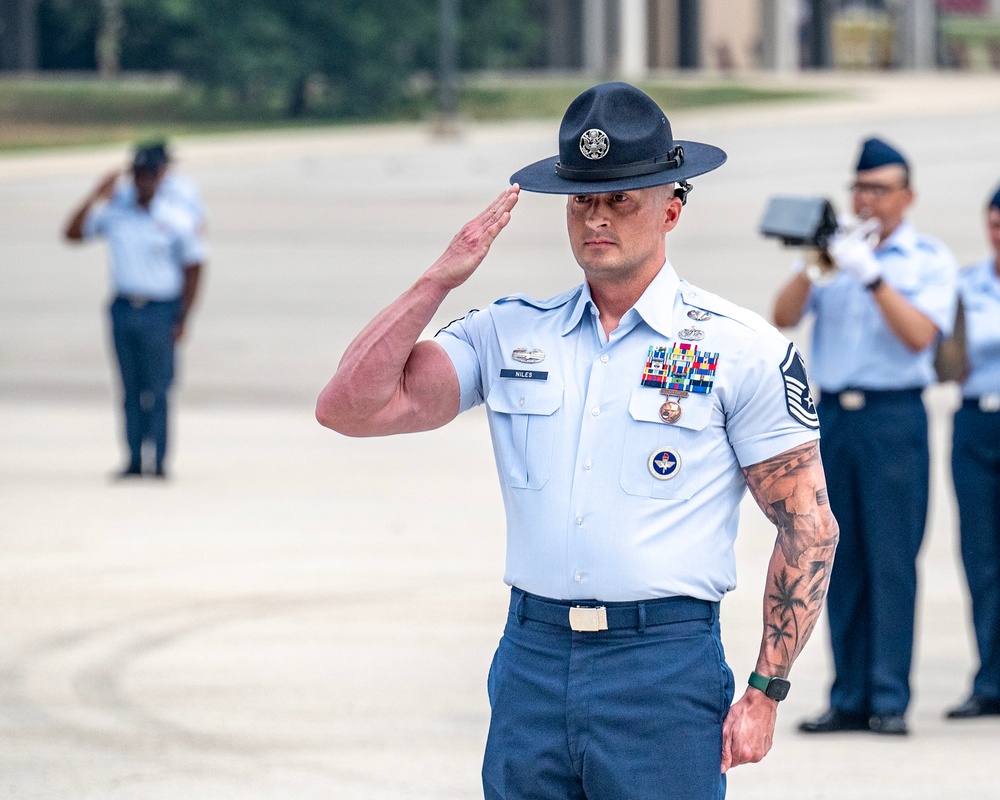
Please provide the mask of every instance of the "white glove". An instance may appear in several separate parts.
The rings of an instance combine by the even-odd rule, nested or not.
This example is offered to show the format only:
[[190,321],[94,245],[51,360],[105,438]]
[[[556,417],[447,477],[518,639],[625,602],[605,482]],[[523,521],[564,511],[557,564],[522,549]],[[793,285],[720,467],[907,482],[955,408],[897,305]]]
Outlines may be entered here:
[[873,225],[878,222],[869,220],[848,233],[837,233],[831,238],[827,248],[830,255],[839,268],[856,279],[862,284],[867,286],[880,277],[881,268],[868,241]]

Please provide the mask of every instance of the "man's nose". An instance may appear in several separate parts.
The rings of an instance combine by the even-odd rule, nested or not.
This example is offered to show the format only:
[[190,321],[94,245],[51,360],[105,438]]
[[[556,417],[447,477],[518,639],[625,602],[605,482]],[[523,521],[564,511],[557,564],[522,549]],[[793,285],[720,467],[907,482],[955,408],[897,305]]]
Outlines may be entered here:
[[587,212],[585,220],[587,226],[593,229],[603,227],[608,224],[608,217],[607,210],[604,204],[596,201]]

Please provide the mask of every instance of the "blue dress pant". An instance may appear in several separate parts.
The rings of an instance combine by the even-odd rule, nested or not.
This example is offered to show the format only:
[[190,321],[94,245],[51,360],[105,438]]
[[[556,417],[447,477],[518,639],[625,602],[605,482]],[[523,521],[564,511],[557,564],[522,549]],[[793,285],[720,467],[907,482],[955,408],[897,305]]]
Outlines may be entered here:
[[983,412],[968,403],[957,411],[954,420],[952,459],[952,471],[960,519],[961,552],[971,597],[972,615],[980,665],[973,684],[973,693],[992,699],[1000,699],[1000,412]]
[[645,626],[585,633],[519,616],[513,607],[490,670],[488,685],[492,713],[483,769],[485,800],[719,800],[725,796],[725,776],[720,773],[723,722],[732,700],[735,685],[721,645],[717,604],[704,603],[701,618]]
[[143,442],[150,442],[154,446],[156,467],[161,469],[167,452],[168,412],[167,402],[174,371],[174,347],[173,328],[180,311],[180,301],[133,302],[118,296],[110,305],[113,341],[121,375],[126,439],[132,468],[140,468]]
[[828,486],[831,509],[840,526],[840,539],[832,572],[827,604],[835,673],[830,696],[831,708],[854,714],[903,714],[910,703],[910,672],[913,646],[917,584],[916,560],[925,530],[929,488],[929,454],[926,412],[918,390],[891,392],[865,392],[865,407],[855,410],[843,409],[836,394],[822,393],[818,409],[822,433],[821,454]]

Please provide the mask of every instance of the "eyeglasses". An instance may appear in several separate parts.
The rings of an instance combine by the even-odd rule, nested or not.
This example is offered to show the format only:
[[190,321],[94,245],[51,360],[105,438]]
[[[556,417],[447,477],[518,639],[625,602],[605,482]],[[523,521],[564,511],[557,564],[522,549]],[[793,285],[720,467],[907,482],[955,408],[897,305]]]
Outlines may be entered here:
[[856,194],[871,194],[878,197],[884,197],[894,192],[908,188],[904,186],[888,186],[883,184],[863,182],[858,181],[849,185],[849,190]]

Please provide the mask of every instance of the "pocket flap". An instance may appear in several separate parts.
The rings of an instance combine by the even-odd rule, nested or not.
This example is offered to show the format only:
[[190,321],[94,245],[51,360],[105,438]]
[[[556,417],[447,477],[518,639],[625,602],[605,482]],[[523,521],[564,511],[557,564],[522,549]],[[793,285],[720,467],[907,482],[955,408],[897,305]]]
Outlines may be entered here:
[[500,378],[493,383],[486,401],[489,408],[494,411],[509,414],[533,414],[549,416],[557,411],[562,404],[564,385],[559,383]]
[[709,424],[713,409],[713,401],[709,395],[694,395],[680,399],[682,412],[680,417],[675,423],[666,423],[660,418],[659,410],[667,398],[652,388],[640,387],[632,390],[629,406],[630,415],[637,421],[648,422],[694,430],[702,430]]

